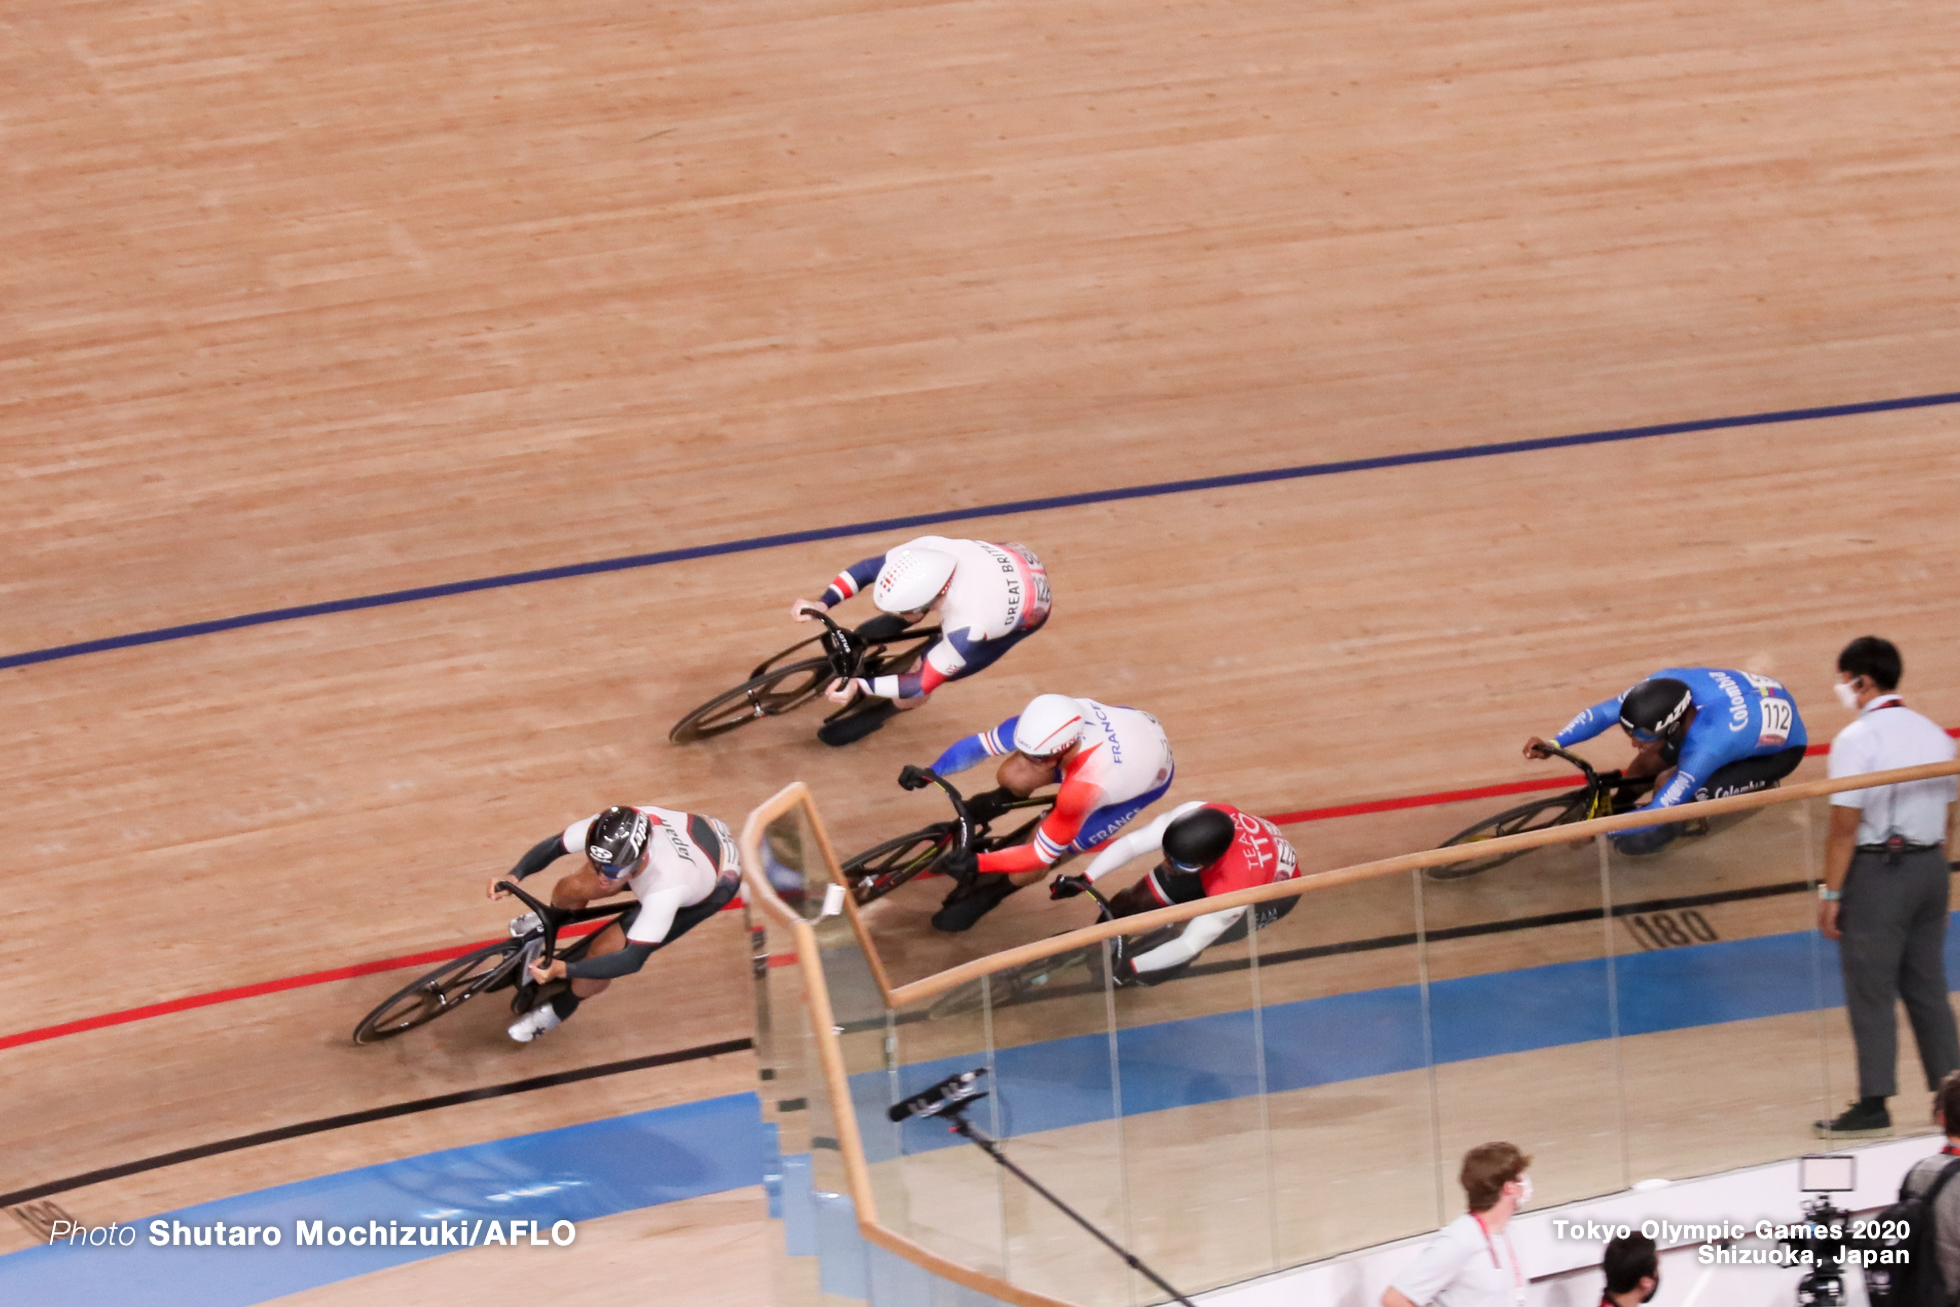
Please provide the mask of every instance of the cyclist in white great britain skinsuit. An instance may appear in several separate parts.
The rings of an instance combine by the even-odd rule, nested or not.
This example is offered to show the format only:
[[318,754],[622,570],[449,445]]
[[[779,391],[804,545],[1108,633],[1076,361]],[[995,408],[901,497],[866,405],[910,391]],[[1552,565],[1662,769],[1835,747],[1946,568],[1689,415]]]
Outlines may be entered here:
[[841,745],[875,732],[896,710],[919,706],[942,684],[982,671],[1046,622],[1052,605],[1047,575],[1038,557],[1025,546],[926,535],[857,563],[836,576],[818,601],[798,600],[792,606],[793,618],[810,622],[812,610],[829,609],[868,587],[889,628],[884,639],[937,611],[943,632],[916,670],[903,674],[834,682],[825,693],[832,702],[848,704],[862,696],[883,700],[828,724],[818,733],[823,742]]
[[[637,907],[599,933],[583,959],[569,965],[559,956],[548,968],[533,966],[530,974],[540,985],[565,978],[570,984],[523,1016],[508,1029],[512,1039],[525,1043],[563,1023],[585,999],[604,991],[613,979],[639,971],[650,954],[710,918],[733,899],[740,885],[739,855],[729,827],[715,818],[646,805],[615,806],[542,840],[521,858],[507,878],[521,881],[566,854],[584,854],[588,864],[559,879],[550,899],[552,908],[569,911],[630,889],[640,899]],[[491,898],[507,897],[497,877],[487,887]]]

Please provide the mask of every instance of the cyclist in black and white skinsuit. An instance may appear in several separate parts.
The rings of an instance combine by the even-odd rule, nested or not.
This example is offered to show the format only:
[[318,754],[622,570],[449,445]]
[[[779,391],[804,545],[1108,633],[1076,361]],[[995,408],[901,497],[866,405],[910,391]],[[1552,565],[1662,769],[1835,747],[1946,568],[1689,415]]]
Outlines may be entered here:
[[[569,986],[509,1026],[510,1038],[526,1043],[567,1020],[584,1000],[604,991],[613,979],[638,971],[653,952],[714,915],[735,897],[740,881],[739,856],[729,827],[715,818],[647,805],[616,806],[577,822],[533,847],[518,862],[507,878],[521,881],[567,853],[583,853],[588,863],[557,881],[550,900],[554,909],[571,910],[630,889],[640,900],[621,920],[602,929],[583,959],[568,965],[561,956],[546,967],[532,966],[530,975],[540,984],[568,978]],[[497,889],[498,876],[489,885],[490,898],[506,898],[509,892]]]

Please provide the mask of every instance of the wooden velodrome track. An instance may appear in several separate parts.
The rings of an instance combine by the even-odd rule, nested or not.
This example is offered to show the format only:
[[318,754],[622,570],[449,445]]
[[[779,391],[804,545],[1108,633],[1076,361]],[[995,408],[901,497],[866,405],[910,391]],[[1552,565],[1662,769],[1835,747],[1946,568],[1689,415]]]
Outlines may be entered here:
[[[1949,392],[1956,387],[1960,73],[1927,33],[1947,11],[1929,3],[1740,4],[1698,15],[1664,3],[1135,6],[1061,3],[391,6],[291,0],[268,6],[42,4],[0,19],[7,259],[0,275],[2,654],[556,565],[1144,483]],[[1141,706],[1162,718],[1178,750],[1178,793],[1274,812],[1548,775],[1516,758],[1517,743],[1659,664],[1738,664],[1788,679],[1821,741],[1843,722],[1826,689],[1836,648],[1870,629],[1902,644],[1913,704],[1960,725],[1960,659],[1951,642],[1960,409],[1937,404],[990,516],[946,529],[1033,544],[1055,581],[1052,625],[997,668],[845,753],[816,745],[811,714],[682,752],[664,741],[672,720],[789,638],[788,602],[908,532],[887,531],[279,622],[7,669],[3,916],[15,981],[0,1037],[133,1007],[462,943],[501,929],[479,885],[547,831],[610,801],[653,801],[730,819],[793,777],[812,782],[841,846],[863,845],[928,811],[892,775],[1051,688]],[[0,1187],[12,1190],[300,1121],[749,1034],[744,942],[731,914],[533,1048],[509,1045],[494,1003],[377,1050],[348,1046],[351,1023],[407,971],[312,986],[7,1048]],[[431,1149],[753,1087],[751,1060],[735,1053],[274,1143],[60,1194],[75,1216],[103,1222]],[[661,1285],[680,1300],[758,1302],[767,1293],[759,1199],[751,1192],[612,1221],[600,1257],[550,1268],[585,1301]],[[1045,900],[1026,893],[959,941],[923,934],[917,895],[882,915],[908,976],[1058,928]],[[1305,864],[1319,869],[1431,842],[1472,812],[1298,827]],[[469,1289],[476,1302],[536,1297],[502,1268],[455,1257],[395,1272],[395,1302]]]

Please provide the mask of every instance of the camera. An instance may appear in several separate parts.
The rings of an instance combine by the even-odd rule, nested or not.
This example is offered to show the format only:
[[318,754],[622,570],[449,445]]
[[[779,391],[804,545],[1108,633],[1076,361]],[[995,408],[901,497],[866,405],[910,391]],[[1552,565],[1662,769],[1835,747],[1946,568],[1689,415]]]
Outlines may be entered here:
[[1856,1186],[1856,1158],[1843,1155],[1809,1155],[1799,1158],[1799,1190],[1817,1196],[1802,1204],[1804,1220],[1793,1232],[1783,1236],[1780,1242],[1811,1268],[1797,1286],[1798,1307],[1840,1307],[1844,1300],[1843,1272],[1853,1240],[1850,1213],[1836,1207],[1831,1195],[1852,1191]]
[[888,1108],[888,1118],[895,1123],[913,1117],[933,1117],[951,1114],[956,1117],[968,1106],[987,1094],[977,1083],[988,1071],[983,1067],[954,1075]]

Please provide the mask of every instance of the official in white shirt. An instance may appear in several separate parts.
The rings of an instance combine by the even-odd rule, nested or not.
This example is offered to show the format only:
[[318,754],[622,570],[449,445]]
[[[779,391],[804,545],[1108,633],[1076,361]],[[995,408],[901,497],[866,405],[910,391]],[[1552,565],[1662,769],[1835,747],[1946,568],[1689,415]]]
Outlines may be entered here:
[[1381,1299],[1382,1307],[1523,1307],[1527,1282],[1506,1228],[1513,1214],[1530,1200],[1532,1190],[1527,1170],[1530,1159],[1511,1143],[1497,1142],[1478,1146],[1465,1154],[1459,1177],[1467,1195],[1469,1211],[1437,1232],[1415,1261],[1395,1277]]
[[[1896,1003],[1903,998],[1930,1091],[1960,1065],[1960,1045],[1943,962],[1950,892],[1947,846],[1953,834],[1956,779],[1950,776],[1834,794],[1826,846],[1824,883],[1820,885],[1819,928],[1826,938],[1838,940],[1848,1015],[1857,1051],[1860,1098],[1835,1119],[1814,1123],[1820,1137],[1888,1134],[1892,1124],[1885,1100],[1896,1093]],[[1860,716],[1833,739],[1828,774],[1834,779],[1955,759],[1955,742],[1935,722],[1908,708],[1896,692],[1902,669],[1900,654],[1889,641],[1869,636],[1852,641],[1839,656],[1837,695]]]

